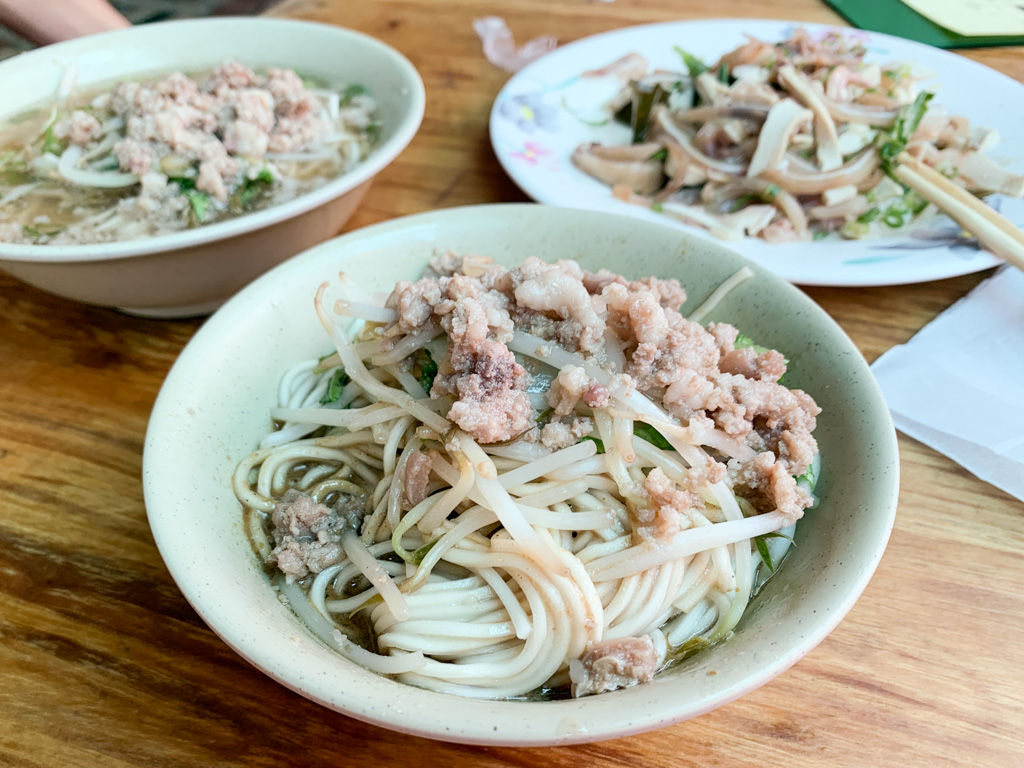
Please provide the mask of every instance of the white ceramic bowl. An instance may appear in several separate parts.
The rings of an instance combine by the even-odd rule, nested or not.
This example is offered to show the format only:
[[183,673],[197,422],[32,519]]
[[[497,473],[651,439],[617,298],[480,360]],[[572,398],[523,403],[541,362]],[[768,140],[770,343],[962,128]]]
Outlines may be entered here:
[[0,88],[4,95],[0,121],[41,103],[54,92],[68,66],[77,67],[77,88],[99,87],[117,80],[158,76],[174,70],[201,71],[233,58],[253,68],[287,67],[334,82],[362,82],[376,99],[383,131],[382,140],[363,163],[320,188],[283,204],[227,221],[177,233],[131,241],[88,245],[35,245],[0,243],[0,269],[44,290],[78,301],[119,308],[143,316],[184,316],[210,312],[247,283],[273,266],[337,233],[359,205],[372,179],[410,143],[421,122],[425,104],[424,85],[412,64],[394,49],[361,33],[322,24],[268,18],[216,18],[150,24],[69,41],[24,54],[0,63]]
[[898,485],[896,438],[884,401],[861,355],[836,324],[796,288],[755,265],[756,277],[730,293],[710,319],[731,321],[761,343],[781,349],[792,362],[787,382],[811,393],[824,410],[815,433],[824,458],[819,503],[797,527],[797,547],[752,605],[731,638],[641,686],[577,700],[541,702],[471,700],[403,685],[354,665],[318,640],[278,598],[243,532],[241,508],[231,489],[230,474],[268,429],[280,375],[291,363],[330,351],[330,344],[313,311],[316,286],[343,270],[369,290],[389,290],[397,279],[416,277],[435,250],[485,254],[511,266],[531,254],[547,260],[573,257],[591,269],[604,265],[630,276],[678,277],[688,289],[690,310],[746,261],[721,246],[667,227],[610,214],[528,205],[495,205],[443,210],[379,224],[337,238],[281,265],[240,292],[199,330],[172,369],[155,404],[146,440],[143,468],[145,499],[155,541],[180,589],[206,622],[235,650],[276,680],[319,703],[364,721],[427,737],[478,744],[545,745],[592,741],[642,732],[704,713],[763,684],[805,655],[839,623],[866,585],[884,549],[894,517]]

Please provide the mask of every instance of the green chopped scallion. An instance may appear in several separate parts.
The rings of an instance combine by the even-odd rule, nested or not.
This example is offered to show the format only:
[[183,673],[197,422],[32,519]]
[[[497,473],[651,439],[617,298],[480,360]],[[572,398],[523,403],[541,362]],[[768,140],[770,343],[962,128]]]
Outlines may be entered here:
[[678,46],[674,46],[674,50],[682,59],[688,71],[691,78],[695,78],[702,73],[708,70],[708,66],[699,59]]

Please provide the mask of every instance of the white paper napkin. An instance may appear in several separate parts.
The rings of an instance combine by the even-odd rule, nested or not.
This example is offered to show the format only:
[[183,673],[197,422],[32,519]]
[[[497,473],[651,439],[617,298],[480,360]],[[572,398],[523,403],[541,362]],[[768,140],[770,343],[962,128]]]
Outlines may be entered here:
[[1006,266],[919,332],[910,342],[887,351],[872,366],[890,408],[897,429],[947,455],[979,477],[1024,501],[1024,273]]

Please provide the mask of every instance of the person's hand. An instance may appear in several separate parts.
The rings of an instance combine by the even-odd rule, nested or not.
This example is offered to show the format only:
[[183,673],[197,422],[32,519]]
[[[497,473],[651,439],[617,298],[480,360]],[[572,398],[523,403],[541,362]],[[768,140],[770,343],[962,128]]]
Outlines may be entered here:
[[99,32],[131,26],[130,22],[105,0],[0,0],[0,22],[31,41],[43,45]]

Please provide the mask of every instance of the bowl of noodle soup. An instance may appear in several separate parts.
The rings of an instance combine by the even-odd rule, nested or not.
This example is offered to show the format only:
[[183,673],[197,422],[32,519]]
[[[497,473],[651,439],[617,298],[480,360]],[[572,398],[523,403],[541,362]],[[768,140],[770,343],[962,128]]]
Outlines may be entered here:
[[374,177],[410,143],[422,119],[425,101],[423,84],[413,65],[398,51],[362,33],[317,23],[265,18],[215,18],[156,23],[63,42],[0,63],[5,102],[0,114],[0,268],[28,283],[63,297],[157,318],[209,313],[241,287],[279,262],[338,233],[359,205]]
[[[831,319],[798,290],[718,245],[660,226],[598,213],[528,205],[494,205],[426,213],[366,228],[318,246],[253,283],[216,313],[185,349],[166,380],[153,411],[145,447],[143,475],[148,516],[160,552],[187,600],[229,645],[268,675],[314,701],[363,721],[420,736],[466,743],[534,746],[588,742],[638,733],[696,717],[764,684],[803,657],[837,625],[863,591],[882,554],[893,522],[899,484],[895,432],[880,393],[859,351]],[[278,543],[276,561],[284,568],[282,538],[266,541],[236,495],[238,477],[248,478],[255,449],[283,422],[299,442],[309,436],[281,411],[304,359],[331,370],[332,342],[318,316],[331,302],[313,302],[321,284],[352,287],[335,309],[388,321],[383,300],[399,280],[416,281],[432,258],[459,253],[470,272],[489,259],[511,270],[571,259],[593,274],[610,265],[627,279],[677,279],[687,293],[682,316],[701,311],[700,323],[728,323],[786,357],[785,387],[811,394],[821,410],[813,433],[821,455],[813,505],[795,526],[793,548],[722,635],[663,664],[653,679],[617,689],[573,690],[579,677],[560,659],[550,687],[520,680],[527,689],[482,681],[484,692],[450,680],[424,688],[422,661],[412,653],[392,651],[375,673],[384,645],[364,647],[327,629],[314,604],[269,565],[266,548]],[[524,472],[532,458],[508,458],[510,442],[480,433],[460,445],[480,476],[476,489],[485,496],[500,492],[486,482],[488,461],[501,473]],[[478,602],[492,612],[502,610],[468,594],[456,601],[435,600],[439,592],[463,587],[462,572],[439,567],[442,578],[408,604],[423,628],[431,623],[430,607]],[[564,462],[612,462],[618,439],[597,424],[603,445],[585,439],[543,454],[567,456]],[[509,491],[541,536],[566,509],[555,497],[545,512],[541,496]],[[383,538],[362,550],[347,532],[333,540],[355,562],[390,546]],[[460,632],[457,623],[436,635],[435,658],[449,659]],[[419,448],[443,455],[453,435],[418,431]],[[499,514],[500,525],[510,531],[500,546],[510,553],[531,533]],[[366,467],[387,451],[388,433],[380,431],[377,445],[356,446]],[[397,558],[376,560],[386,579],[412,574]],[[390,406],[355,399],[348,414],[363,418]],[[531,630],[558,642],[558,610],[547,625],[536,619]],[[358,599],[377,616],[393,607],[384,589],[376,600]],[[484,571],[471,588],[509,597]],[[631,599],[625,579],[614,588],[621,604],[653,602],[654,598]],[[605,576],[623,565],[614,548],[602,553]],[[352,450],[348,437],[327,436],[324,449]],[[486,498],[459,506],[462,515],[483,514]],[[361,481],[352,473],[331,479],[335,491]],[[665,457],[672,448],[653,449],[633,441],[639,454]],[[410,524],[396,539],[407,547],[419,543]],[[663,635],[692,636],[695,628],[665,625]],[[424,371],[413,367],[407,389],[414,396]],[[773,515],[743,509],[743,525]],[[312,462],[282,471],[290,477],[315,469]],[[523,589],[521,603],[528,614],[540,610]],[[330,375],[314,399],[330,401]],[[608,511],[573,508],[588,521]],[[336,377],[336,402],[352,382]],[[564,604],[566,618],[582,613],[579,604]],[[435,482],[427,492],[441,498],[448,490]],[[495,646],[496,660],[519,652]],[[590,492],[600,497],[601,482],[593,480]],[[670,424],[658,425],[677,444]],[[602,598],[609,611],[615,593]]]

